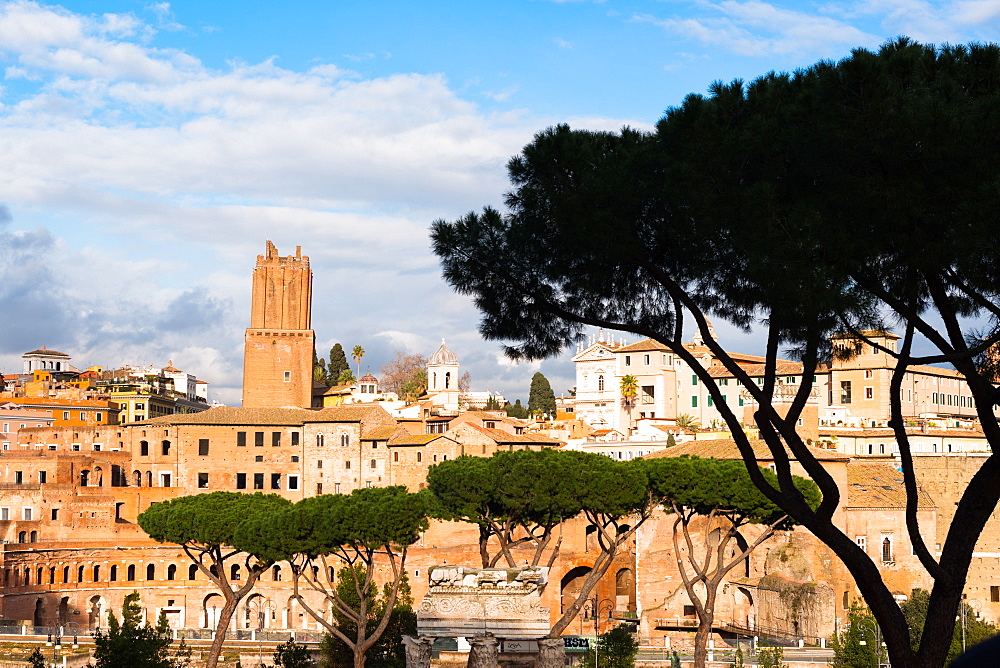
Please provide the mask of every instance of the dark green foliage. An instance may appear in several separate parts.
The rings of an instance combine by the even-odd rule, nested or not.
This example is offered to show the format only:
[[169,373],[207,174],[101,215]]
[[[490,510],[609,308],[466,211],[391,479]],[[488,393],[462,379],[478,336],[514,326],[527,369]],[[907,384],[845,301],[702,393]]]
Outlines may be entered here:
[[140,624],[142,611],[138,603],[139,597],[138,591],[126,595],[122,608],[122,619],[120,623],[114,612],[109,612],[107,632],[99,628],[94,634],[94,664],[87,664],[93,668],[180,668],[185,663],[172,659],[168,650],[172,642],[170,630],[162,616],[156,628]]
[[27,658],[27,661],[31,668],[49,668],[45,658],[39,649],[35,648]]
[[[395,605],[390,614],[389,622],[384,633],[368,651],[366,657],[375,666],[382,668],[406,668],[405,653],[402,635],[416,636],[416,614],[412,607],[412,598],[408,578],[404,575],[400,583]],[[351,649],[336,635],[326,634],[320,647],[327,668],[352,668],[354,659]],[[352,608],[359,609],[356,582],[363,580],[364,574],[358,569],[343,568],[338,574],[337,595]],[[388,583],[385,583],[381,596],[376,596],[377,588],[373,586],[368,589],[369,624],[375,626],[384,613],[390,592]],[[355,622],[335,610],[334,614],[338,627],[348,637],[354,637],[357,631]]]
[[831,646],[835,653],[832,665],[836,668],[878,668],[881,659],[885,659],[884,650],[878,655],[880,636],[877,622],[868,609],[860,601],[854,600],[849,611],[847,623],[831,641]]
[[[964,614],[965,632],[965,647],[969,648],[997,634],[1000,630],[994,625],[979,618],[974,609],[967,602],[963,601],[959,609],[959,621],[955,627],[946,661],[951,662],[963,652],[962,645],[962,617]],[[918,649],[917,644],[922,635],[930,600],[930,593],[923,589],[913,589],[909,599],[903,602],[900,607],[911,633],[911,640],[914,644],[913,649]]]
[[[1000,49],[992,44],[927,47],[899,37],[874,52],[858,48],[840,62],[824,61],[790,74],[770,73],[751,82],[714,83],[708,96],[691,95],[667,112],[654,131],[587,132],[560,126],[543,131],[507,165],[513,188],[505,197],[506,213],[489,208],[452,222],[436,221],[431,235],[447,281],[460,293],[471,295],[484,317],[479,328],[487,339],[503,341],[510,357],[536,359],[556,354],[577,342],[587,327],[602,326],[656,339],[696,370],[700,366],[680,337],[692,319],[709,347],[716,344],[705,317],[721,318],[742,329],[758,328],[767,340],[766,369],[783,350],[804,364],[790,415],[775,409],[776,371],[767,372],[758,386],[721,347],[712,351],[759,407],[752,417],[776,464],[777,489],[758,473],[756,457],[742,426],[743,412],[727,405],[718,384],[708,373],[698,374],[739,446],[757,488],[829,546],[845,564],[883,628],[894,664],[938,668],[946,656],[972,550],[1000,495],[1000,457],[988,458],[959,501],[946,544],[932,553],[911,518],[909,533],[916,555],[934,581],[920,653],[913,655],[904,617],[870,558],[832,520],[842,498],[835,482],[795,431],[819,365],[832,354],[828,337],[844,332],[870,347],[870,332],[898,326],[904,335],[897,349],[886,352],[895,365],[890,401],[902,468],[911,496],[917,493],[897,385],[910,365],[950,363],[967,382],[976,405],[987,408],[1000,400],[993,380],[998,360],[990,348],[1000,340],[1000,247],[990,243],[1000,225]],[[793,482],[787,450],[822,489],[821,506],[812,509]],[[980,419],[992,449],[1000,451],[1000,424],[983,408]]]
[[328,382],[327,385],[333,385],[342,372],[350,369],[345,352],[340,342],[334,344],[329,353],[329,359],[326,365]]
[[760,647],[757,652],[757,657],[759,668],[787,668],[787,665],[783,663],[784,657],[783,648],[775,646],[776,647]]
[[502,409],[495,395],[491,394],[488,399],[486,404],[483,410],[490,411],[498,411]]
[[587,651],[582,666],[586,668],[634,668],[635,660],[639,646],[634,634],[629,625],[621,624],[598,636],[596,652],[593,648]]
[[280,668],[315,668],[316,664],[312,657],[311,652],[306,646],[298,644],[293,638],[278,646],[273,656],[274,665]]
[[532,415],[537,415],[549,417],[553,417],[556,412],[555,396],[548,380],[541,372],[535,372],[531,380],[528,404],[528,413]]
[[520,399],[517,399],[514,405],[508,403],[502,408],[508,416],[520,419],[525,419],[529,417],[529,412],[527,408],[522,405]]

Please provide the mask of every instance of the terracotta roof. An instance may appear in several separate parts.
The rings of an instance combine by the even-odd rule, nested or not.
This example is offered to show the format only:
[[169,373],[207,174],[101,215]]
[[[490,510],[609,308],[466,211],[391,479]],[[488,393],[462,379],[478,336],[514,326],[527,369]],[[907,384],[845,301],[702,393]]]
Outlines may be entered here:
[[364,440],[388,440],[401,428],[396,425],[377,425],[366,431],[361,438]]
[[653,428],[657,429],[669,434],[694,434],[695,432],[679,426],[675,425],[652,425]]
[[366,374],[359,379],[359,382],[370,383],[376,383],[377,385],[378,379],[372,375],[369,370]]
[[63,357],[70,357],[69,355],[58,351],[53,350],[49,350],[43,345],[42,348],[27,352],[22,355],[22,357],[30,355],[41,355]]
[[373,407],[359,407],[341,406],[319,409],[287,408],[249,408],[218,406],[199,413],[170,415],[134,423],[135,424],[168,425],[236,425],[287,426],[326,422],[360,422],[374,412],[382,411],[384,409]]
[[[682,442],[669,448],[651,453],[644,456],[646,458],[674,457],[687,454],[692,456],[721,459],[742,459],[735,442],[731,439],[707,439]],[[832,450],[824,450],[813,448],[807,448],[818,461],[849,461],[850,457]],[[763,461],[772,461],[773,457],[766,443],[762,440],[751,440],[750,443],[758,460]],[[794,461],[795,457],[789,457]]]
[[[903,474],[887,464],[867,463],[851,461],[847,468],[849,489],[848,490],[847,506],[853,508],[906,508],[906,493],[903,482]],[[918,487],[918,507],[927,508],[935,508],[935,503],[922,487]]]
[[[790,375],[800,375],[802,372],[802,365],[796,362],[784,360],[778,360],[775,366],[775,375],[779,376]],[[742,369],[748,376],[764,376],[766,372],[766,364],[741,364]],[[709,374],[713,377],[733,377],[733,375],[729,370],[722,366],[714,366],[709,369]]]
[[499,444],[536,444],[556,446],[562,442],[539,434],[533,433],[512,434],[508,432],[496,429],[490,429],[473,424],[468,424],[468,426],[478,431],[483,433]]
[[669,352],[669,348],[658,342],[650,338],[643,339],[644,340],[618,348],[616,352],[635,352],[660,351]]
[[402,432],[393,437],[389,442],[390,447],[424,446],[438,439],[442,438],[454,442],[454,439],[442,434],[426,434],[412,435],[405,432],[405,430],[399,430]]

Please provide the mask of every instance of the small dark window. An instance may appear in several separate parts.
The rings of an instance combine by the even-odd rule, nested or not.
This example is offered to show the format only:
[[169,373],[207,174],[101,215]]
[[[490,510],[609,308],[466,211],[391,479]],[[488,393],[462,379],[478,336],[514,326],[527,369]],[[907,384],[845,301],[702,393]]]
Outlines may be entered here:
[[155,564],[149,564],[146,568],[146,581],[153,581],[155,578]]
[[199,472],[198,475],[198,489],[204,489],[208,488],[209,484],[209,474],[206,472]]
[[162,456],[168,456],[170,451],[170,447],[171,445],[169,440],[164,440],[161,445],[162,445]]
[[235,581],[240,580],[240,565],[236,564],[231,565],[230,580]]
[[170,564],[167,568],[167,577],[166,579],[171,581],[176,579],[176,574],[177,568],[175,564]]
[[300,435],[299,432],[292,432],[291,435],[291,445],[294,446],[298,446],[299,444]]
[[84,582],[85,572],[85,567],[81,565],[81,566],[78,567],[77,580],[79,582]]
[[256,447],[262,447],[264,444],[264,432],[255,432],[255,436],[254,438]]
[[52,521],[58,520],[58,516],[59,510],[58,508],[52,508],[51,511],[51,520],[54,520]]
[[990,592],[991,602],[1000,602],[1000,586],[990,586]]
[[247,443],[246,442],[246,432],[237,432],[237,441],[236,445],[239,447],[245,447]]
[[188,573],[188,580],[195,580],[198,570],[198,566],[193,564],[189,566]]
[[281,473],[271,473],[271,489],[281,489]]
[[346,460],[345,463],[345,468],[346,470],[350,470],[351,468],[351,462],[350,460]]
[[109,573],[109,581],[117,581],[118,573],[118,565],[111,565]]
[[253,489],[259,490],[264,489],[264,473],[255,473],[254,476]]
[[236,489],[247,489],[247,473],[236,473]]
[[683,605],[683,615],[686,617],[694,617],[696,614],[696,610],[695,606],[691,605]]
[[135,565],[129,565],[127,568],[127,575],[126,579],[129,581],[134,581],[136,578],[136,569]]
[[272,447],[281,447],[281,436],[282,436],[281,432],[272,432]]
[[375,469],[377,466],[377,460],[375,459],[371,459],[370,462],[370,468]]
[[199,450],[198,452],[199,456],[209,456],[209,439],[199,439]]
[[318,470],[323,468],[323,460],[317,460],[316,466]]
[[149,446],[147,441],[140,441],[140,456],[148,456],[149,452]]

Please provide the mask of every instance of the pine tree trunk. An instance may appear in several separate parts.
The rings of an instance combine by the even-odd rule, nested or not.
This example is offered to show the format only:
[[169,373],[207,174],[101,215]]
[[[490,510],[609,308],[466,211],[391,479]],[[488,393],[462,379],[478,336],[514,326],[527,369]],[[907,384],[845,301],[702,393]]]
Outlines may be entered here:
[[232,600],[227,600],[221,610],[217,624],[215,637],[210,647],[208,656],[206,660],[206,668],[216,668],[220,656],[228,633],[230,623],[238,605],[238,600],[234,599]]

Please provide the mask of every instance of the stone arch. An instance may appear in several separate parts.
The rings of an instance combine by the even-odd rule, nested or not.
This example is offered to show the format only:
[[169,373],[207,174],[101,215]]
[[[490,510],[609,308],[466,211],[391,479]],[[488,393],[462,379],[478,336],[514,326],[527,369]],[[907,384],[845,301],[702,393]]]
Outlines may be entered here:
[[[736,544],[736,554],[742,553],[750,547],[745,537],[741,533],[737,532],[734,537],[734,541]],[[746,559],[744,559],[742,565],[743,577],[750,578],[751,568],[750,556],[748,555]]]
[[93,565],[93,582],[99,582],[100,580],[101,569],[100,565]]
[[102,596],[96,595],[89,599],[88,606],[88,618],[89,628],[94,629],[101,628],[102,624],[103,612],[106,604]]
[[44,571],[43,567],[39,566],[36,571],[36,584],[41,585],[43,582],[43,577]]
[[63,567],[62,582],[67,584],[70,580],[70,568],[68,565]]
[[155,564],[147,564],[146,569],[146,580],[151,581],[155,580]]
[[589,566],[585,566],[581,565],[571,569],[562,577],[560,585],[560,612],[564,612],[576,599],[581,591],[584,582],[587,576],[593,569]]
[[266,623],[264,607],[264,598],[260,593],[255,593],[248,597],[244,606],[244,628],[249,629],[262,629]]
[[748,629],[752,629],[754,622],[754,604],[753,597],[748,588],[738,586],[734,588],[733,597],[733,618],[738,624],[742,624]]
[[18,543],[26,543],[27,541],[27,535],[28,535],[26,531],[20,531],[18,534]]
[[80,486],[84,487],[89,486],[90,480],[90,476],[91,472],[87,469],[80,470]]
[[167,573],[166,578],[168,581],[176,579],[177,566],[174,564],[169,564],[167,567]]
[[142,487],[142,473],[138,470],[134,470],[132,474],[133,478],[133,482],[134,486],[138,487]]
[[163,440],[161,443],[161,452],[162,456],[169,456],[170,453],[171,443],[169,440]]
[[42,598],[37,598],[35,602],[33,617],[33,625],[36,627],[40,627],[44,626],[45,618],[45,606]]
[[148,487],[152,487],[153,485],[153,475],[152,471],[147,470],[146,473],[146,486]]
[[224,604],[224,599],[219,593],[212,593],[205,597],[203,601],[203,612],[204,628],[214,629],[217,627],[222,608]]
[[118,577],[118,565],[111,565],[109,571],[109,581],[113,582],[117,581]]
[[134,564],[130,564],[127,568],[126,574],[126,579],[129,581],[134,581],[136,578],[136,567]]
[[631,568],[626,567],[618,570],[615,577],[615,606],[617,610],[623,610],[634,611],[636,608],[636,596],[635,579],[634,574]]
[[77,582],[85,582],[85,566],[79,564],[77,574]]
[[103,471],[102,467],[98,466],[94,470],[93,477],[95,485],[99,487],[103,486]]
[[29,543],[33,543],[37,542],[38,538],[38,531],[36,530],[32,530],[29,535]]
[[56,575],[57,571],[55,566],[51,566],[49,569],[49,584],[56,584]]
[[57,609],[57,621],[59,625],[66,625],[69,620],[69,596],[62,596]]
[[198,570],[198,566],[195,564],[191,564],[188,569],[188,580],[195,580]]

